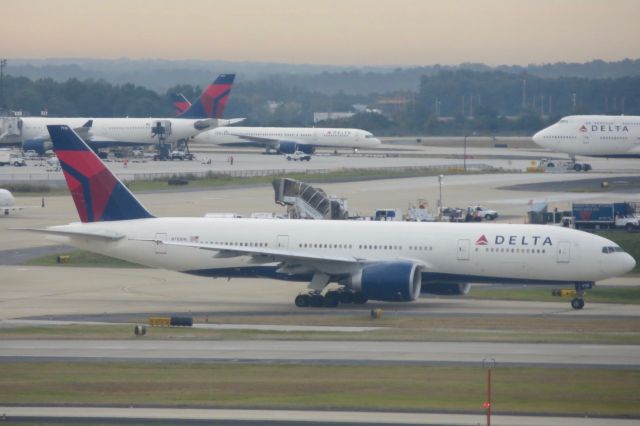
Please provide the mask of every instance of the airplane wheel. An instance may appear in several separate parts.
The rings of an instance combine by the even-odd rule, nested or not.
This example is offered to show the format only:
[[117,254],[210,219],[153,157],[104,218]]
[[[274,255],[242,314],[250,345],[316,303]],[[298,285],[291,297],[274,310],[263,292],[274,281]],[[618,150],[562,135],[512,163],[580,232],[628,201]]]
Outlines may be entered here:
[[325,295],[324,300],[324,306],[327,307],[333,308],[337,307],[340,301],[340,295],[335,291],[330,291]]
[[324,304],[324,299],[323,295],[315,294],[310,296],[310,306],[315,307],[322,307]]
[[582,164],[578,163],[577,162],[574,166],[574,170],[578,172],[582,171]]
[[583,308],[585,303],[583,299],[575,298],[573,300],[572,298],[571,304],[572,308],[576,310],[579,310]]
[[310,296],[305,294],[301,294],[303,295],[298,295],[295,299],[295,305],[298,307],[306,307],[310,306]]
[[586,172],[592,170],[592,168],[591,164],[584,164],[584,171]]

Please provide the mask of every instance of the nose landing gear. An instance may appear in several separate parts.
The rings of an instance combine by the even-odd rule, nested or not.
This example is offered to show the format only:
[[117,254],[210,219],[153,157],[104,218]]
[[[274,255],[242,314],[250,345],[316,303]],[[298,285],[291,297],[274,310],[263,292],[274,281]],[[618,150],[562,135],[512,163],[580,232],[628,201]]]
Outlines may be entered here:
[[553,290],[552,293],[553,296],[564,297],[573,297],[570,303],[572,308],[576,310],[582,309],[585,305],[584,297],[586,293],[585,290],[593,289],[594,283],[590,282],[583,282],[579,283],[575,283],[575,290],[567,289]]

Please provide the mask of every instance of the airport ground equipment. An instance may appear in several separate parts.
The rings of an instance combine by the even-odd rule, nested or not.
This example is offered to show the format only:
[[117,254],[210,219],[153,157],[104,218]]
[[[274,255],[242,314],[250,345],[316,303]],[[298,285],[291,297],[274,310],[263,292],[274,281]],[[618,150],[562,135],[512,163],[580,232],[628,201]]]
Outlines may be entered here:
[[19,167],[26,166],[26,162],[23,157],[21,157],[18,153],[13,151],[9,149],[0,149],[0,166],[9,165]]
[[640,203],[622,202],[616,203],[574,203],[572,206],[572,214],[575,219],[575,225],[576,229],[612,229],[617,228],[624,229],[630,232],[636,230],[640,229],[640,215],[639,211]]
[[282,178],[273,180],[273,184],[276,203],[287,207],[288,214],[289,218],[296,219],[316,219],[339,220],[348,218],[347,204],[346,200],[328,196],[322,189],[314,187],[306,183],[292,179]]
[[569,160],[562,160],[542,159],[538,162],[537,167],[541,170],[547,172],[566,172],[571,171],[580,172],[582,171],[587,172],[593,169],[591,165],[592,164],[577,162],[574,157]]

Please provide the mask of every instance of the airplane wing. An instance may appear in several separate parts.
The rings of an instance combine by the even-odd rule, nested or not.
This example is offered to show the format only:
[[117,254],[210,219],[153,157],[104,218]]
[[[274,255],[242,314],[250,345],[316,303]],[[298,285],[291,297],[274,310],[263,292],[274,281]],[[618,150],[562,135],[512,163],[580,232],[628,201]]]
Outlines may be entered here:
[[[263,262],[273,261],[281,263],[279,270],[285,273],[297,273],[302,270],[308,272],[320,272],[328,274],[336,274],[349,273],[365,264],[379,262],[379,260],[368,259],[345,255],[332,255],[308,253],[302,253],[286,249],[260,247],[232,246],[213,244],[204,244],[196,242],[177,242],[153,239],[132,239],[136,241],[147,241],[169,246],[188,247],[217,252],[215,258],[225,258],[241,256],[251,256]],[[418,262],[424,269],[432,269],[430,265],[423,262]],[[413,259],[401,259],[415,262]]]
[[99,229],[85,230],[58,229],[44,228],[12,228],[12,230],[25,231],[70,237],[92,238],[111,241],[118,241],[126,236],[112,231]]
[[285,258],[290,259],[303,259],[338,262],[349,263],[359,263],[366,260],[350,256],[330,256],[322,255],[322,256],[310,254],[306,255],[300,255],[299,253],[288,250],[270,248],[239,246],[233,246],[210,244],[179,242],[151,239],[131,239],[137,241],[147,241],[170,246],[176,246],[187,247],[219,252],[219,257],[252,256],[265,256],[272,257],[276,260]]
[[[268,137],[247,135],[242,133],[228,132],[228,134],[250,142],[259,143],[261,144],[272,145],[280,142],[284,140],[281,138],[272,138]],[[288,138],[285,141],[298,143],[303,146],[304,144],[292,139]]]

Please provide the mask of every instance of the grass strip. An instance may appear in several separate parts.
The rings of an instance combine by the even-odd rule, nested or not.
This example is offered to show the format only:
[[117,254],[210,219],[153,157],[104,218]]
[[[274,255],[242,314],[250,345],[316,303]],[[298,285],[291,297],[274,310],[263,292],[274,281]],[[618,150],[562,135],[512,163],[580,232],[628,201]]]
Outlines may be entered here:
[[[570,298],[565,298],[555,297],[551,295],[552,288],[547,286],[543,287],[536,286],[528,287],[519,287],[477,286],[473,286],[466,297],[476,299],[503,300],[534,301],[554,301],[556,302],[565,301],[569,303]],[[596,287],[587,292],[586,299],[587,303],[605,303],[636,304],[640,303],[640,287]]]
[[[344,326],[378,326],[382,329],[355,333],[328,331],[295,331],[223,330],[215,329],[148,327],[145,339],[182,340],[210,340],[265,339],[278,340],[423,341],[457,341],[535,343],[625,344],[640,344],[640,319],[617,318],[514,316],[482,316],[478,317],[434,316],[423,317],[405,316],[394,316],[393,312],[385,313],[384,318],[373,320],[368,317],[368,311],[363,311],[361,315],[245,316],[217,316],[210,319],[210,323],[227,324],[266,324]],[[0,339],[31,339],[36,338],[59,339],[134,339],[133,326],[116,324],[107,326],[74,325],[7,326],[0,328]],[[143,324],[147,322],[147,315],[127,316],[128,321]],[[196,323],[203,323],[207,320],[203,314],[193,316]]]
[[[108,404],[256,408],[416,410],[445,410],[481,413],[486,390],[486,371],[479,367],[455,367],[354,365],[265,365],[189,363],[101,362],[75,363],[66,361],[41,363],[19,362],[0,363],[0,400],[4,404]],[[515,368],[497,367],[493,374],[493,412],[498,413],[533,413],[540,414],[640,416],[640,370]]]

